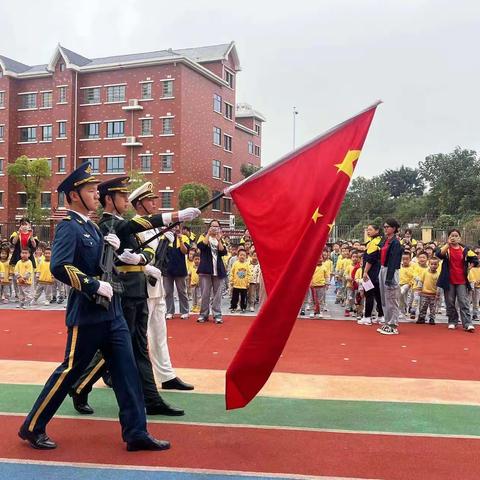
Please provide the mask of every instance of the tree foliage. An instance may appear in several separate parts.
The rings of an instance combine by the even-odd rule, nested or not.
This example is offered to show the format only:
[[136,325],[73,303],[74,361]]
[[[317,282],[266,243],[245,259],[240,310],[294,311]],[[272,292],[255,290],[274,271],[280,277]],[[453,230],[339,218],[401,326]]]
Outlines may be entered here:
[[240,168],[241,173],[244,177],[245,178],[249,177],[251,175],[261,169],[261,167],[246,163],[247,164],[242,164]]
[[388,169],[380,176],[390,194],[393,198],[397,198],[403,195],[420,196],[422,195],[425,189],[425,183],[417,169],[402,166],[398,169]]
[[34,159],[30,159],[26,156],[21,156],[16,159],[16,161],[8,166],[8,175],[14,178],[16,182],[20,185],[26,193],[26,204],[27,210],[26,214],[31,221],[37,222],[43,219],[45,215],[41,208],[40,197],[45,181],[51,177],[51,172],[48,161],[44,158]]
[[197,207],[210,200],[210,190],[204,184],[194,183],[187,183],[182,186],[179,192],[179,205],[181,209],[191,206]]

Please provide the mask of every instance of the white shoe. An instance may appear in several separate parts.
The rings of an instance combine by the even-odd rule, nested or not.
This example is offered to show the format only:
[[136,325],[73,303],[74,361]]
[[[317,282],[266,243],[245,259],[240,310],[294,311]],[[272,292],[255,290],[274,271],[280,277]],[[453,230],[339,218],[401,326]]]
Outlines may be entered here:
[[171,314],[167,314],[165,318],[166,318],[166,320],[172,319],[173,317],[173,315]]
[[314,318],[315,316],[315,314],[314,313],[310,313],[309,316],[309,318]]
[[43,305],[48,306],[50,305],[50,302],[49,301],[45,301],[43,304]]
[[249,311],[252,312],[254,312],[255,311],[254,307],[250,307]]
[[385,319],[382,315],[382,317],[378,317],[377,320],[378,323],[382,325],[386,324],[385,323]]
[[187,319],[189,318],[189,314],[183,314],[179,317],[182,319]]
[[357,321],[357,324],[362,325],[372,325],[372,321],[371,318],[367,317],[364,317]]
[[448,324],[448,329],[454,330],[455,328],[456,330],[456,325],[452,323]]
[[320,313],[316,316],[319,318],[323,318],[323,315],[324,314]]

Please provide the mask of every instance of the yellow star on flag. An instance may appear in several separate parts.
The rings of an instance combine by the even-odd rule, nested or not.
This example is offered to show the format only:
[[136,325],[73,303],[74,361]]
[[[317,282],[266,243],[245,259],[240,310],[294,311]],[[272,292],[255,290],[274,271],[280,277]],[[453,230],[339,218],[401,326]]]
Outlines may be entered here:
[[320,213],[319,212],[319,208],[317,208],[314,213],[313,212],[312,218],[315,224],[316,223],[317,223],[318,218],[322,217],[324,216]]
[[334,223],[330,223],[332,224],[328,224],[329,230],[329,232],[330,234],[334,226]]
[[334,164],[338,169],[337,173],[341,171],[348,175],[351,180],[353,174],[354,168],[354,162],[358,160],[359,156],[360,156],[361,150],[349,150],[340,164]]

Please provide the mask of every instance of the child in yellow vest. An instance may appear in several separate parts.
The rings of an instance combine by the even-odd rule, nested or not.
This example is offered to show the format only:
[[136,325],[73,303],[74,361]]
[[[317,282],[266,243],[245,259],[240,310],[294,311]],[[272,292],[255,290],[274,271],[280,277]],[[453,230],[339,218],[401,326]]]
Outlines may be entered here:
[[326,286],[330,279],[329,269],[323,264],[322,256],[318,260],[310,285],[310,289],[312,302],[312,309],[310,314],[310,318],[314,318],[315,314],[320,318],[322,318],[326,295]]
[[53,295],[53,291],[55,280],[50,270],[51,248],[47,246],[44,251],[44,260],[38,263],[37,265],[35,277],[36,277],[36,285],[34,298],[33,302],[37,302],[43,292],[45,296],[44,304],[49,305],[52,299]]
[[191,293],[191,299],[192,303],[191,312],[194,313],[200,313],[200,306],[201,294],[199,280],[199,276],[197,272],[200,261],[200,254],[195,253],[193,257],[193,266],[191,267],[189,279],[190,281],[189,286]]
[[415,271],[414,284],[412,288],[413,294],[410,301],[410,317],[413,321],[416,317],[417,308],[419,307],[420,299],[420,294],[421,290],[420,279],[421,274],[428,269],[428,256],[424,251],[417,253],[417,262],[415,266]]
[[420,304],[418,320],[415,322],[418,324],[424,324],[428,309],[430,312],[429,319],[429,323],[433,325],[435,324],[436,307],[438,291],[437,284],[440,273],[438,269],[439,261],[436,257],[432,257],[429,261],[428,269],[421,272],[419,278],[419,285],[421,286],[420,299]]
[[232,266],[230,276],[230,284],[232,289],[231,308],[231,313],[235,312],[237,308],[239,299],[240,297],[240,307],[243,314],[246,310],[247,306],[247,295],[250,282],[250,267],[247,261],[247,254],[244,248],[239,248],[237,255],[238,258]]
[[11,288],[12,278],[11,267],[9,263],[10,251],[9,247],[7,245],[0,247],[0,268],[3,273],[0,279],[0,301],[3,303],[8,303],[11,293]]
[[[474,321],[478,320],[478,316],[480,296],[480,266],[470,268],[468,275],[468,279],[471,285],[472,307],[472,320]],[[480,247],[475,248],[475,252],[480,261]]]
[[399,273],[400,295],[400,318],[404,319],[407,313],[409,295],[415,283],[414,279],[415,279],[417,268],[416,270],[416,265],[411,263],[411,253],[404,253],[402,256],[402,262],[401,267]]
[[20,260],[16,263],[14,273],[17,283],[18,291],[18,295],[20,302],[18,308],[26,308],[26,304],[29,304],[32,298],[32,285],[34,273],[33,264],[29,259],[30,253],[28,249],[22,249],[21,252]]
[[359,282],[362,278],[362,271],[360,258],[359,252],[353,249],[350,259],[352,264],[347,267],[346,274],[346,284],[347,300],[345,311],[345,316],[348,317],[353,313],[358,317],[358,312],[356,308],[356,298],[359,288]]
[[248,300],[249,310],[254,313],[255,310],[255,306],[258,302],[259,295],[260,279],[260,267],[257,255],[255,251],[251,252],[249,268],[250,266],[250,281],[248,293]]

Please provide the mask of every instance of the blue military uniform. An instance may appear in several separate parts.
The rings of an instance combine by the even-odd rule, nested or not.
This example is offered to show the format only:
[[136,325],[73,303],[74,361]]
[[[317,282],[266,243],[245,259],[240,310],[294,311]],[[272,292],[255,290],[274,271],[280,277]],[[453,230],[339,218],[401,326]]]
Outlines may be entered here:
[[[119,296],[114,293],[108,311],[93,301],[99,286],[99,263],[104,245],[103,235],[96,225],[78,213],[71,211],[69,216],[62,220],[57,227],[52,250],[51,269],[54,276],[71,287],[67,308],[66,322],[68,329],[67,342],[64,361],[51,375],[20,430],[19,435],[30,442],[35,448],[55,448],[36,445],[32,439],[34,435],[44,434],[47,424],[60,406],[70,389],[88,365],[97,350],[101,351],[111,372],[113,385],[120,410],[119,416],[122,427],[122,438],[130,445],[139,446],[134,442],[151,442],[146,429],[146,417],[142,390],[132,348],[131,337],[122,310]],[[67,194],[86,183],[99,183],[92,175],[90,163],[85,163],[69,175],[56,190]]]

